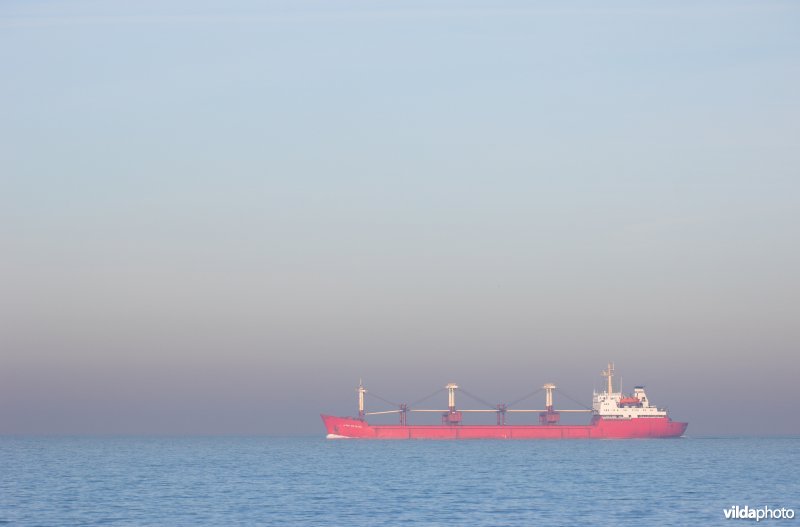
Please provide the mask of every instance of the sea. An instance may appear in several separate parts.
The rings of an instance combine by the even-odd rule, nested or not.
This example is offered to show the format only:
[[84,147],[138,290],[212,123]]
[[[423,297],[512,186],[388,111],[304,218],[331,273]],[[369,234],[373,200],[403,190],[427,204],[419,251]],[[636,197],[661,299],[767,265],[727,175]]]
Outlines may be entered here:
[[327,440],[321,437],[0,437],[0,524],[25,526],[96,525],[143,526],[249,525],[302,526],[473,526],[604,525],[616,526],[717,525],[743,524],[800,525],[800,519],[775,518],[766,520],[726,519],[724,511],[735,506],[800,511],[800,437],[691,437],[653,440],[403,441]]

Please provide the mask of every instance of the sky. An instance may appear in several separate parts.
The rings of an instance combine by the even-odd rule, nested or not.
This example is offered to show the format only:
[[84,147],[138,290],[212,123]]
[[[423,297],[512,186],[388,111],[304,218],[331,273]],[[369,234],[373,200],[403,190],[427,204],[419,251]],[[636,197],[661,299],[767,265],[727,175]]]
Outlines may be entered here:
[[[489,402],[508,402],[549,382],[586,405],[607,361],[614,360],[624,389],[645,383],[652,401],[689,423],[689,435],[800,434],[800,247],[800,6],[792,2],[529,2],[499,1],[71,2],[10,0],[0,7],[0,434],[324,434],[319,414],[354,415],[358,378],[374,393],[392,401],[412,402],[453,381]],[[381,400],[368,396],[369,410],[388,409]],[[578,407],[556,392],[556,407]],[[482,407],[461,394],[458,406]],[[427,403],[442,408],[446,393]]]

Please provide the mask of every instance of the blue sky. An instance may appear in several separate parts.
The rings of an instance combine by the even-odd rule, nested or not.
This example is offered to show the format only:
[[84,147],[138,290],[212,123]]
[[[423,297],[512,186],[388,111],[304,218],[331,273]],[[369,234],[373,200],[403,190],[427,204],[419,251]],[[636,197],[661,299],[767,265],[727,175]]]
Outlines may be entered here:
[[765,411],[759,393],[773,401],[761,433],[800,433],[798,411],[789,402],[798,398],[798,265],[799,7],[789,2],[562,3],[550,2],[4,2],[0,9],[1,116],[0,121],[0,316],[0,433],[317,433],[320,411],[352,413],[354,383],[360,377],[392,399],[414,399],[453,379],[500,402],[551,380],[586,399],[607,359],[614,359],[630,384],[647,382],[653,398],[702,433],[754,433],[744,416]]

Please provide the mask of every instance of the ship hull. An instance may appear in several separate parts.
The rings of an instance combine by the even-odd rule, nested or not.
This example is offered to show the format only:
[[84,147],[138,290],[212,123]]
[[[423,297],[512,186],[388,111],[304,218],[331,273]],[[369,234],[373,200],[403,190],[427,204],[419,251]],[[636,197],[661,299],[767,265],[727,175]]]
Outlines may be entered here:
[[465,439],[604,439],[661,438],[682,437],[689,423],[676,422],[666,417],[661,417],[626,419],[605,419],[596,415],[588,425],[396,425],[370,425],[366,421],[355,418],[321,415],[330,438],[385,439],[389,440],[412,439],[454,440]]

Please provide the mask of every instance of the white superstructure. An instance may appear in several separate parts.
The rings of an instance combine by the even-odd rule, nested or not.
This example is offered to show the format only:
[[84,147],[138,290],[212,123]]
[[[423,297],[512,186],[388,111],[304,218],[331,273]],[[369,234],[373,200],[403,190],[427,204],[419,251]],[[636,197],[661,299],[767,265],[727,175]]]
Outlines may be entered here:
[[643,386],[635,386],[633,395],[628,395],[613,390],[613,382],[614,368],[613,364],[609,362],[608,369],[601,373],[608,379],[607,391],[601,392],[595,391],[593,395],[593,409],[594,415],[598,415],[606,419],[626,419],[654,417],[667,417],[667,410],[651,406]]

